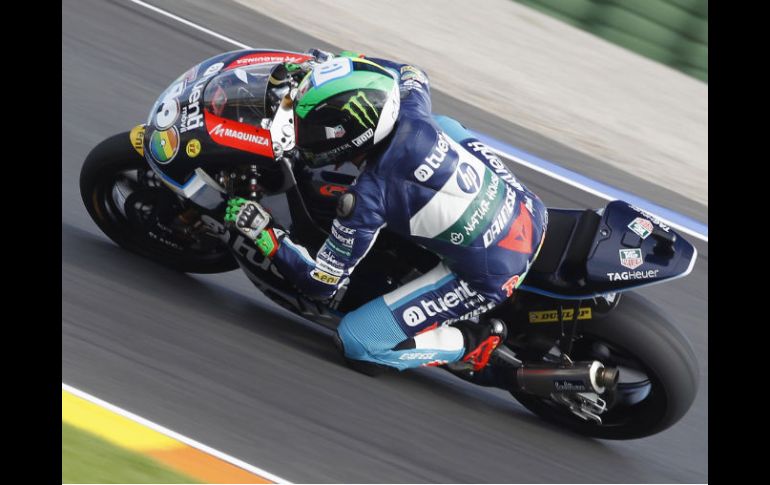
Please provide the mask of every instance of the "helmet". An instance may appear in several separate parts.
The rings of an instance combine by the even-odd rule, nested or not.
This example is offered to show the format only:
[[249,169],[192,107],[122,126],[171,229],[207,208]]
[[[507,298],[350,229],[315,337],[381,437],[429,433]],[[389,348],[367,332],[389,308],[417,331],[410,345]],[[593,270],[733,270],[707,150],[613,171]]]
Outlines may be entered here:
[[299,86],[294,105],[296,137],[296,145],[308,165],[312,167],[320,167],[340,160],[344,161],[368,150],[392,133],[400,108],[400,94],[395,75],[385,68],[371,61],[359,58],[339,57],[318,65],[304,77]]

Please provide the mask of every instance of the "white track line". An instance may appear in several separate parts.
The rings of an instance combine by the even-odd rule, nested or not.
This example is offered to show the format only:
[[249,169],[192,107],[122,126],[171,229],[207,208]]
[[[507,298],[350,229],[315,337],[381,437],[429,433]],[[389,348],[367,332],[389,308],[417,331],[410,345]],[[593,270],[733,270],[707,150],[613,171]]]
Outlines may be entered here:
[[233,45],[243,49],[251,49],[251,47],[245,44],[201,26],[169,12],[139,0],[130,0],[131,2],[161,14],[186,25],[224,41],[228,42]]
[[229,463],[269,480],[279,483],[293,483],[271,473],[247,463],[178,433],[107,402],[62,382],[62,390],[66,391],[74,395],[113,412],[163,434],[209,454]]
[[[611,201],[617,199],[597,190],[550,171],[542,167],[510,154],[493,149],[498,155],[569,185],[596,196]],[[251,49],[252,47],[187,20],[169,12],[139,0],[128,0],[136,4],[166,16],[177,21],[243,49]],[[679,231],[706,242],[708,242],[708,236],[704,235],[658,216],[660,220]]]
[[[600,198],[610,201],[618,200],[617,198],[559,174],[552,172],[545,168],[521,158],[494,148],[490,147],[492,151],[504,158],[555,179],[559,181]],[[688,228],[655,214],[657,218],[671,227],[681,232],[706,242],[708,242],[708,236]]]

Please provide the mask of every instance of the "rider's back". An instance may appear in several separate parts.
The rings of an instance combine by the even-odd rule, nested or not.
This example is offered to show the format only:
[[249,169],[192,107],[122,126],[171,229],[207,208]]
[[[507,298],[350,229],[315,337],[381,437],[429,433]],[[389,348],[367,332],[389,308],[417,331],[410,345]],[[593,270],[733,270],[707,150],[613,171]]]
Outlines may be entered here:
[[[408,237],[443,257],[451,268],[464,279],[489,296],[499,295],[501,281],[521,272],[521,263],[511,252],[530,254],[540,241],[543,231],[544,208],[537,197],[519,183],[500,160],[452,119],[431,116],[420,103],[405,102],[389,143],[368,162],[368,168],[358,181],[358,190],[371,191],[373,196],[382,198],[381,209],[389,230]],[[516,234],[510,233],[514,225]]]

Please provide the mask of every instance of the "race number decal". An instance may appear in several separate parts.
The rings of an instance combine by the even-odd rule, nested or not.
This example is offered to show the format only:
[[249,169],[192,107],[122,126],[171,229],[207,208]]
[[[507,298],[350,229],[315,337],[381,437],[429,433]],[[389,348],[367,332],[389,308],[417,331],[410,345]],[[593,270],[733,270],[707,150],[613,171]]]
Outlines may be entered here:
[[344,58],[336,58],[319,65],[312,71],[311,79],[313,86],[317,87],[329,81],[346,76],[351,73],[353,69],[351,59],[342,57]]
[[154,125],[159,130],[164,130],[172,126],[176,121],[180,112],[180,107],[178,99],[174,98],[164,98],[155,115]]

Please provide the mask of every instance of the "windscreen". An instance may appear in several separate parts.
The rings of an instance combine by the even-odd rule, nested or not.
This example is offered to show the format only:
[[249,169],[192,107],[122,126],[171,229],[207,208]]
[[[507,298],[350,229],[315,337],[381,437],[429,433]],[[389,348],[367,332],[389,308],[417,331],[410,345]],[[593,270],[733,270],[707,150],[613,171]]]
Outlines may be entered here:
[[268,117],[265,107],[265,95],[271,70],[275,66],[269,65],[257,65],[223,72],[210,81],[204,92],[204,107],[215,115],[232,120],[252,125],[259,126],[263,118]]

